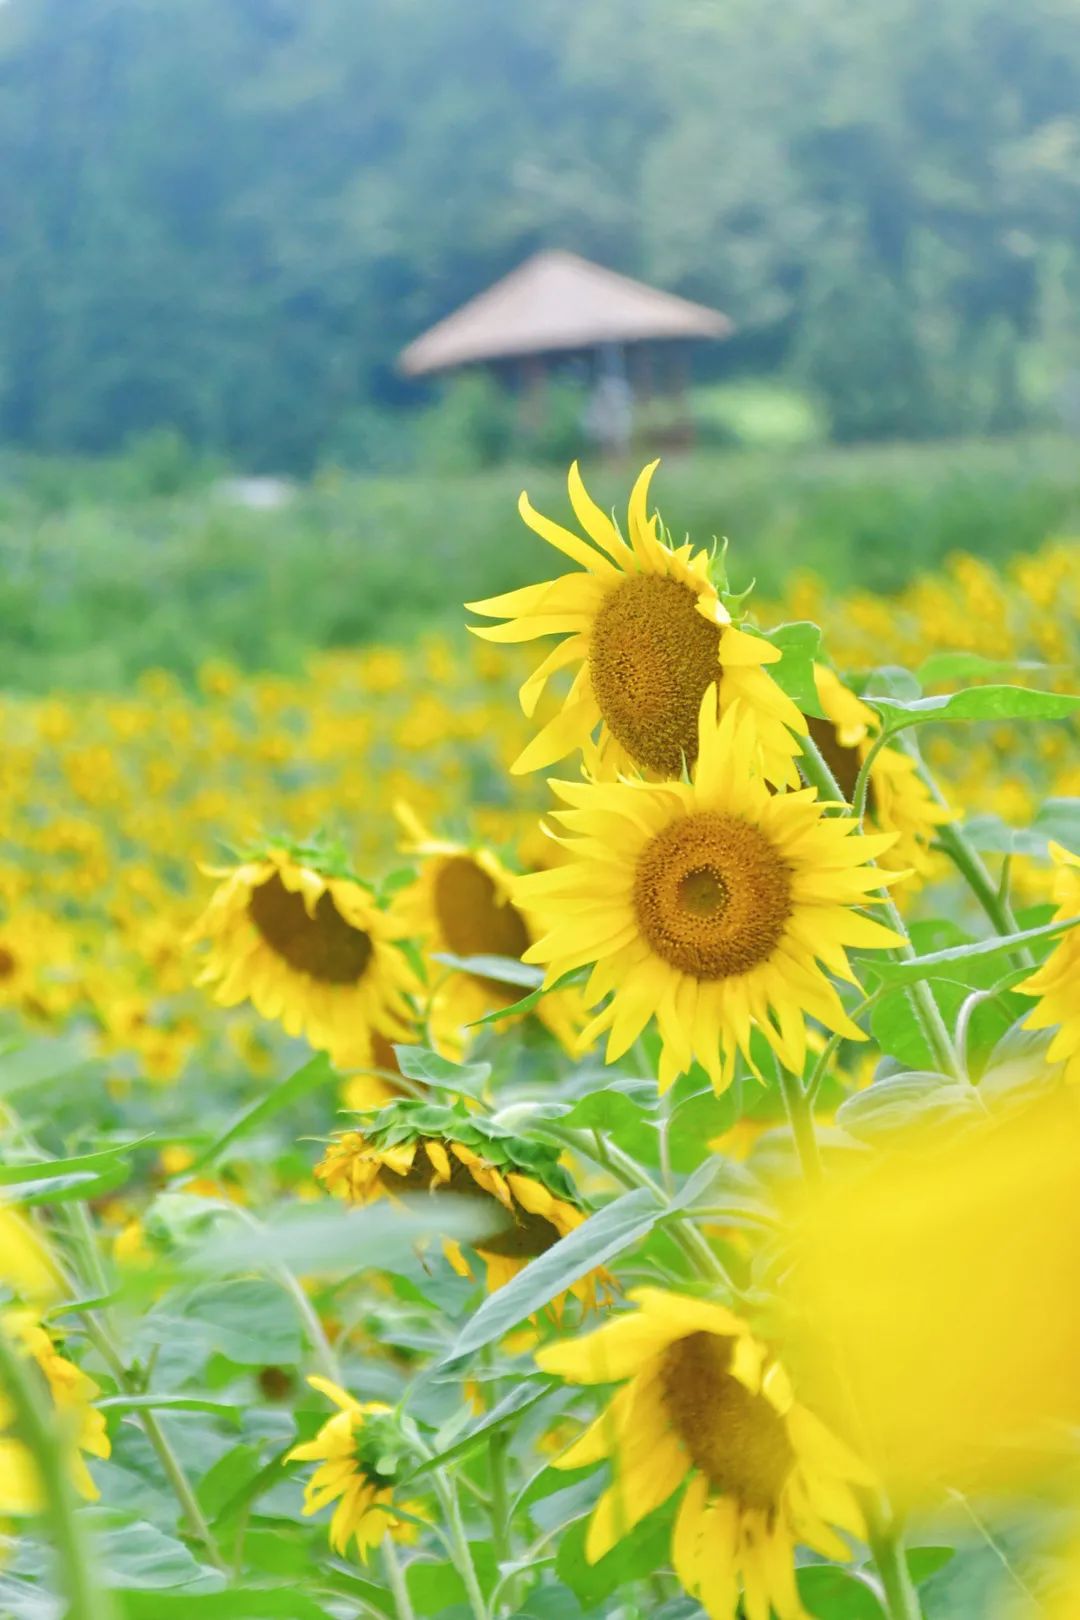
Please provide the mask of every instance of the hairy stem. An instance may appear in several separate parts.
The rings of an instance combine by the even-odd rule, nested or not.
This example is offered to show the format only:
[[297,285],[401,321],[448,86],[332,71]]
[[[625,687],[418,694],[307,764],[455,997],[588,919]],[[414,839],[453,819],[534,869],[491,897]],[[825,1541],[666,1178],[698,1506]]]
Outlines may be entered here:
[[381,1547],[381,1557],[389,1588],[394,1602],[394,1607],[397,1620],[415,1620],[414,1612],[405,1582],[404,1575],[392,1538],[389,1533],[384,1537]]

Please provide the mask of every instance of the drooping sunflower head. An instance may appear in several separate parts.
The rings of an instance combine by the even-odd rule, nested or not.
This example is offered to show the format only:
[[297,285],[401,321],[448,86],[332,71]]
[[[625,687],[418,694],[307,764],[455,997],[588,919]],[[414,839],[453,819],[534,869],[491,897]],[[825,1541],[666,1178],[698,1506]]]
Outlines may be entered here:
[[[328,1528],[331,1549],[343,1556],[354,1537],[361,1560],[366,1564],[371,1550],[389,1532],[402,1541],[414,1539],[415,1527],[395,1510],[393,1492],[403,1440],[385,1403],[360,1403],[329,1379],[311,1375],[307,1382],[334,1403],[338,1411],[322,1425],[314,1439],[293,1448],[284,1460],[315,1461],[321,1463],[304,1487],[304,1516],[315,1513],[332,1501],[338,1502]],[[402,1511],[415,1512],[416,1504],[404,1504]]]
[[289,1035],[302,1035],[343,1067],[368,1050],[372,1035],[404,1040],[411,1019],[408,998],[420,988],[398,942],[404,932],[398,919],[379,905],[372,891],[354,877],[342,859],[319,849],[269,845],[236,867],[212,872],[222,881],[192,932],[193,940],[209,942],[209,951],[197,982],[212,987],[216,1001],[228,1007],[249,999],[264,1017],[280,1020]]
[[[908,877],[927,874],[933,862],[929,848],[935,829],[951,818],[948,810],[936,803],[919,774],[915,760],[898,749],[886,746],[879,750],[870,768],[865,808],[870,825],[883,832],[895,834],[895,841],[882,855],[882,864],[892,871],[904,871]],[[880,728],[876,715],[826,665],[814,664],[815,687],[826,718],[808,717],[809,734],[820,750],[848,804],[854,801],[859,775]]]
[[732,708],[718,722],[711,691],[701,703],[699,752],[693,782],[554,783],[567,808],[556,812],[570,858],[564,867],[520,879],[514,893],[543,913],[549,930],[525,956],[547,966],[549,981],[591,962],[594,968],[583,993],[589,1005],[607,1001],[581,1039],[608,1031],[607,1061],[616,1061],[655,1017],[662,1040],[660,1083],[665,1087],[696,1058],[721,1090],[730,1082],[740,1050],[752,1069],[751,1036],[757,1029],[789,1069],[800,1074],[806,1058],[806,1015],[851,1039],[862,1039],[826,973],[854,982],[846,947],[895,946],[900,936],[855,910],[889,878],[868,863],[893,840],[882,835],[858,837],[854,820],[827,814],[813,790],[773,794],[753,767],[757,756],[754,720],[744,709]]
[[[397,909],[405,929],[425,944],[432,995],[428,1022],[437,1044],[459,1053],[467,1045],[469,1026],[489,1012],[510,1005],[528,992],[526,987],[474,971],[458,970],[438,959],[447,955],[458,958],[497,957],[519,962],[541,931],[534,916],[511,899],[515,877],[492,848],[432,837],[406,804],[398,804],[395,810],[404,832],[402,848],[419,863],[415,882],[397,895]],[[536,1002],[535,1015],[568,1050],[573,1048],[584,1021],[580,999],[574,991],[562,991]]]
[[[517,1136],[482,1116],[467,1114],[464,1109],[403,1098],[332,1140],[314,1173],[327,1190],[351,1203],[368,1203],[385,1196],[444,1191],[461,1197],[495,1199],[506,1216],[498,1231],[472,1245],[485,1264],[487,1288],[492,1292],[582,1223],[587,1216],[570,1178],[559,1162],[558,1150]],[[599,1269],[574,1284],[571,1291],[588,1307],[595,1303],[598,1287],[607,1285],[607,1274]],[[443,1244],[452,1265],[464,1276],[472,1273],[459,1244],[447,1239]]]
[[531,717],[550,674],[578,665],[568,697],[558,715],[541,730],[511,768],[517,773],[541,769],[579,748],[588,751],[592,768],[607,777],[634,768],[660,780],[677,778],[697,756],[697,716],[706,690],[713,689],[721,712],[740,699],[756,716],[767,776],[772,782],[797,785],[795,733],[805,733],[803,716],[765,671],[780,655],[767,641],[737,628],[711,576],[718,567],[708,553],[687,542],[676,548],[646,503],[655,462],[643,470],[632,491],[628,511],[628,541],[588,495],[575,462],[569,473],[570,504],[587,540],[536,512],[523,493],[518,508],[528,525],[582,570],[467,606],[474,612],[507,621],[495,627],[474,627],[475,633],[492,641],[517,642],[552,635],[563,637],[521,689],[522,708]]
[[598,1559],[685,1485],[674,1528],[671,1554],[680,1580],[714,1620],[733,1620],[743,1593],[748,1614],[766,1616],[772,1606],[784,1620],[801,1615],[794,1579],[794,1547],[800,1541],[831,1558],[847,1559],[849,1550],[832,1525],[859,1535],[863,1522],[850,1486],[870,1480],[861,1463],[812,1414],[797,1403],[783,1367],[740,1319],[716,1304],[650,1287],[630,1293],[636,1312],[618,1316],[582,1340],[545,1347],[535,1357],[543,1370],[581,1384],[625,1381],[607,1408],[555,1465],[572,1469],[610,1457],[614,1476],[595,1509],[585,1546],[590,1562]]

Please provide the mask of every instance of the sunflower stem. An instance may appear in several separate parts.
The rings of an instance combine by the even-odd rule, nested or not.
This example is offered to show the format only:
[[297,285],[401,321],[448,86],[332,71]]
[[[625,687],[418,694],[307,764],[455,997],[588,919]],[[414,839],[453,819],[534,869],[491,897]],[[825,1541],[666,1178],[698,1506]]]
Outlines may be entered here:
[[878,755],[888,742],[888,734],[883,731],[874,739],[860,768],[855,785],[852,800],[852,809],[861,826],[865,816],[870,783],[870,774]]
[[[506,1463],[509,1432],[504,1426],[492,1431],[488,1441],[488,1473],[490,1485],[489,1506],[492,1530],[492,1547],[497,1566],[508,1560],[511,1553],[510,1518]],[[499,1398],[499,1383],[493,1379],[490,1386],[491,1405],[497,1405]],[[485,1366],[490,1370],[493,1359],[489,1346],[484,1357]]]
[[32,1455],[43,1494],[43,1512],[47,1518],[58,1557],[60,1578],[67,1597],[65,1620],[116,1620],[117,1610],[110,1590],[98,1578],[79,1514],[75,1494],[68,1474],[64,1450],[44,1398],[43,1381],[18,1351],[0,1325],[0,1385],[13,1410],[16,1432]]
[[408,1592],[403,1571],[391,1536],[388,1532],[382,1542],[381,1555],[388,1586],[392,1595],[397,1620],[415,1620],[415,1615]]
[[[206,1557],[220,1571],[227,1572],[228,1566],[221,1554],[186,1476],[155,1413],[144,1408],[138,1414],[141,1425],[188,1523],[192,1534],[202,1545]],[[114,1337],[108,1310],[81,1313],[88,1337],[104,1361],[122,1394],[138,1394],[140,1390],[128,1371]],[[97,1243],[83,1204],[76,1202],[70,1208],[71,1226],[92,1290],[97,1297],[106,1297],[110,1290],[97,1247]]]
[[774,1056],[774,1067],[790,1124],[801,1168],[808,1185],[818,1185],[822,1177],[822,1167],[810,1097],[800,1078],[790,1072]]
[[[929,985],[923,980],[911,986],[910,1002],[927,1044],[941,1072],[951,1077],[958,1077],[959,1066],[948,1031]],[[844,804],[844,797],[827,763],[811,737],[800,738],[802,751],[801,766],[804,775],[822,797]],[[904,923],[894,900],[886,892],[881,902],[890,925],[904,937],[904,944],[891,953],[895,959],[911,960],[916,954],[907,938]]]
[[[1008,856],[1001,886],[995,884],[983,860],[955,820],[950,820],[939,826],[936,833],[937,842],[964,878],[997,933],[1003,935],[1019,932],[1019,925],[1008,899]],[[900,745],[917,766],[919,777],[937,805],[944,809],[949,808],[946,800],[916,746],[904,736],[900,739]],[[1034,967],[1034,961],[1027,947],[1020,947],[1014,954],[1017,966]]]
[[868,1513],[868,1528],[869,1542],[881,1581],[886,1610],[890,1620],[922,1620],[922,1611],[904,1554],[902,1533],[898,1524],[881,1512],[879,1506],[878,1511]]
[[474,1620],[489,1620],[488,1611],[477,1577],[462,1518],[455,1484],[443,1470],[435,1470],[432,1476],[434,1488],[445,1516],[448,1542],[451,1549],[455,1566],[464,1583]]

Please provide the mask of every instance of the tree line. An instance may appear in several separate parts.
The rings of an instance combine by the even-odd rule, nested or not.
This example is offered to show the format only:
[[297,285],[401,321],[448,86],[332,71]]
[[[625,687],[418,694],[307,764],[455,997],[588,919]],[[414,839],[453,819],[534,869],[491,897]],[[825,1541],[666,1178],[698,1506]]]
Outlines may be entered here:
[[563,246],[728,311],[739,331],[702,365],[792,377],[822,400],[840,439],[1000,430],[1048,412],[1069,413],[1080,348],[1080,7],[1070,0],[883,0],[858,8],[846,0],[589,0],[454,0],[5,0],[0,22],[0,441],[38,451],[102,452],[162,425],[253,468],[305,469],[321,457],[349,422],[373,423],[417,396],[394,372],[396,351],[420,330],[542,246]]

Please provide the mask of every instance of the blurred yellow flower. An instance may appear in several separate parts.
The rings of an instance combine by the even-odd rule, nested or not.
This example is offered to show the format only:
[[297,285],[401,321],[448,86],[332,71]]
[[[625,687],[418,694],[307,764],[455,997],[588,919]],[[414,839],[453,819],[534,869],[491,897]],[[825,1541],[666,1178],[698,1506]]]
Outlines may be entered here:
[[209,941],[210,951],[197,983],[213,988],[215,1000],[228,1007],[249,998],[263,1017],[280,1020],[289,1035],[305,1034],[315,1048],[326,1050],[335,1062],[348,1067],[351,1052],[364,1051],[371,1031],[392,1039],[405,1037],[411,1015],[407,997],[420,988],[398,943],[402,930],[356,879],[322,870],[311,858],[299,859],[285,847],[269,846],[260,857],[214,874],[223,880],[193,931],[193,939]]
[[567,1470],[611,1458],[614,1477],[593,1512],[586,1542],[586,1557],[594,1563],[685,1485],[672,1534],[672,1562],[683,1585],[713,1620],[734,1620],[743,1600],[749,1620],[766,1620],[772,1610],[783,1620],[798,1620],[803,1614],[795,1585],[794,1550],[800,1542],[830,1559],[847,1560],[851,1551],[833,1526],[861,1537],[864,1522],[851,1486],[872,1482],[864,1466],[812,1413],[795,1401],[785,1369],[737,1317],[719,1305],[650,1287],[631,1291],[635,1312],[621,1315],[579,1341],[545,1347],[535,1354],[542,1370],[582,1385],[624,1381],[604,1412],[554,1465]]
[[[1035,973],[1016,987],[1020,993],[1040,997],[1039,1003],[1028,1015],[1024,1026],[1030,1029],[1057,1028],[1047,1053],[1049,1062],[1064,1062],[1066,1079],[1080,1083],[1080,929],[1074,927],[1061,936],[1045,961]],[[1049,848],[1055,868],[1053,895],[1058,907],[1054,919],[1062,921],[1080,916],[1080,856],[1051,841]]]

